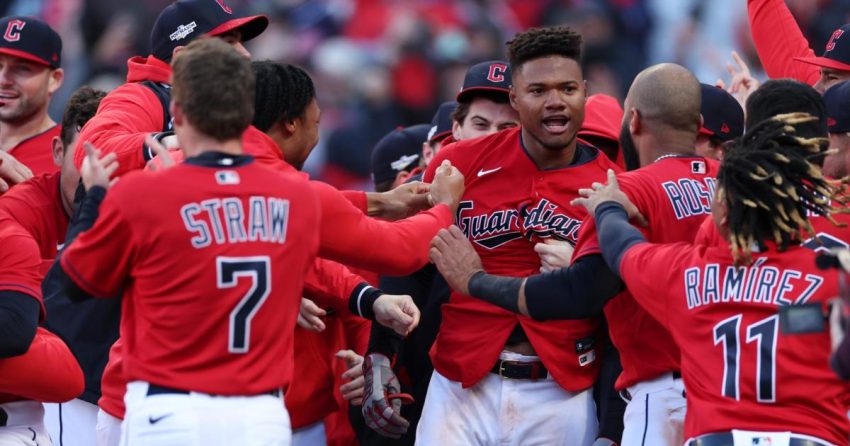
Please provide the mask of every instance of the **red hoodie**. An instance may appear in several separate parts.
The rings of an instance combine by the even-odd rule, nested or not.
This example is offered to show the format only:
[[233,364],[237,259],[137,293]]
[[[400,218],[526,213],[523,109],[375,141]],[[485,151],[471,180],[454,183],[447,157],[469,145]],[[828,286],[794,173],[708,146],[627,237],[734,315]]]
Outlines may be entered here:
[[[588,97],[585,108],[585,116],[582,127],[578,133],[578,137],[583,139],[589,136],[607,139],[616,142],[619,148],[619,136],[624,112],[617,99],[607,95],[599,94]],[[622,150],[617,150],[616,159],[611,159],[621,168],[625,169],[625,162],[623,157]]]
[[[143,168],[147,161],[143,155],[144,139],[149,134],[162,131],[164,115],[161,102],[152,90],[140,83],[146,81],[170,83],[171,67],[165,62],[148,55],[148,57],[134,57],[128,60],[128,70],[127,83],[117,88],[102,99],[96,115],[81,129],[80,142],[90,142],[104,153],[117,153],[119,165],[117,175],[121,175],[129,171]],[[83,144],[78,144],[74,156],[75,165],[79,169],[85,156]]]

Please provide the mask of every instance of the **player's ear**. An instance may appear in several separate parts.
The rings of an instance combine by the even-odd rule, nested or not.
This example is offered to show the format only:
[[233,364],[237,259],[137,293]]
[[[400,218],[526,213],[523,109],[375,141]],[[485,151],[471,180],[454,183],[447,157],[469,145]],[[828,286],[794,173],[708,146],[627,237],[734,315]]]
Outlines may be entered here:
[[458,122],[453,120],[452,123],[452,134],[454,139],[458,141],[462,140],[463,139],[461,133],[461,126]]
[[510,104],[512,108],[518,112],[518,107],[516,101],[516,93],[514,88],[513,85],[509,87],[509,96],[508,94]]
[[58,167],[61,167],[63,163],[64,153],[64,146],[61,140],[58,136],[53,137],[51,142],[52,146],[52,156],[54,164]]
[[172,117],[174,126],[178,126],[178,125],[182,126],[184,123],[184,116],[182,112],[182,109],[176,101],[172,100],[169,105],[169,111]]
[[57,90],[60,88],[64,80],[64,69],[58,68],[50,71],[48,82],[48,94],[52,95]]
[[299,126],[298,122],[298,118],[291,120],[287,120],[281,121],[283,130],[285,130],[287,137],[295,134]]
[[427,165],[428,162],[432,159],[435,154],[430,145],[427,141],[422,143],[422,156],[423,162]]
[[641,130],[642,126],[641,118],[640,113],[637,109],[633,108],[632,107],[629,122],[629,129],[631,134],[639,134]]

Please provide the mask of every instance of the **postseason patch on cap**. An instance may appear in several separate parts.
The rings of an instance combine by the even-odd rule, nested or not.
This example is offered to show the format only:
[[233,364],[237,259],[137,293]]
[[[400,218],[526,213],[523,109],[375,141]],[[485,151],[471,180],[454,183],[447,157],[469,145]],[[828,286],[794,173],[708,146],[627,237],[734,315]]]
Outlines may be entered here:
[[183,24],[179,25],[175,31],[169,35],[170,41],[176,41],[181,40],[185,38],[193,32],[197,27],[197,22],[193,21],[189,23],[184,25]]

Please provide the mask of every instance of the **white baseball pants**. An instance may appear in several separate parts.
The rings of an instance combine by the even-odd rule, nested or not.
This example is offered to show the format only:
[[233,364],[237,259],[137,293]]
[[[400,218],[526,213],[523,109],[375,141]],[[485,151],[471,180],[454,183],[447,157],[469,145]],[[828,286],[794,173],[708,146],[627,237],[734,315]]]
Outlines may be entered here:
[[[598,426],[592,388],[574,393],[565,390],[551,378],[536,381],[507,379],[491,373],[473,387],[464,389],[460,383],[449,380],[436,371],[432,374],[422,415],[416,433],[416,445],[467,446],[480,445],[521,446],[590,446],[596,438]],[[538,360],[537,358],[503,351],[501,359],[529,362]]]
[[291,424],[281,396],[264,395],[250,396],[221,396],[192,392],[188,394],[161,394],[148,396],[148,382],[135,381],[128,384],[125,396],[126,414],[122,425],[121,446],[291,446]]
[[681,378],[674,379],[670,372],[655,379],[639,383],[627,389],[630,395],[624,416],[624,428],[621,446],[679,446],[684,443],[683,432],[686,409],[686,400],[684,396],[684,385]]
[[56,446],[90,446],[96,443],[95,429],[97,418],[98,406],[79,399],[75,399],[64,403],[45,403],[45,425],[50,436]]
[[52,443],[44,425],[44,409],[42,403],[34,401],[19,401],[0,404],[0,408],[4,410],[8,417],[5,426],[0,427],[0,446],[51,446]]

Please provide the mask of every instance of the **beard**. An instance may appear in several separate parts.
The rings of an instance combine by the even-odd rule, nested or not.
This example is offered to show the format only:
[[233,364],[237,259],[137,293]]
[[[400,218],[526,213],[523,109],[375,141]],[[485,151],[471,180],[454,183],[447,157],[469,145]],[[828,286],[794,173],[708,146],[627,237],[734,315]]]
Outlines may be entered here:
[[636,147],[627,125],[622,125],[619,139],[620,143],[620,150],[622,151],[625,164],[627,170],[630,171],[640,168],[640,162]]
[[0,108],[0,122],[15,124],[27,121],[37,114],[40,107],[30,98],[22,95],[16,100],[17,104],[12,108],[9,103]]

